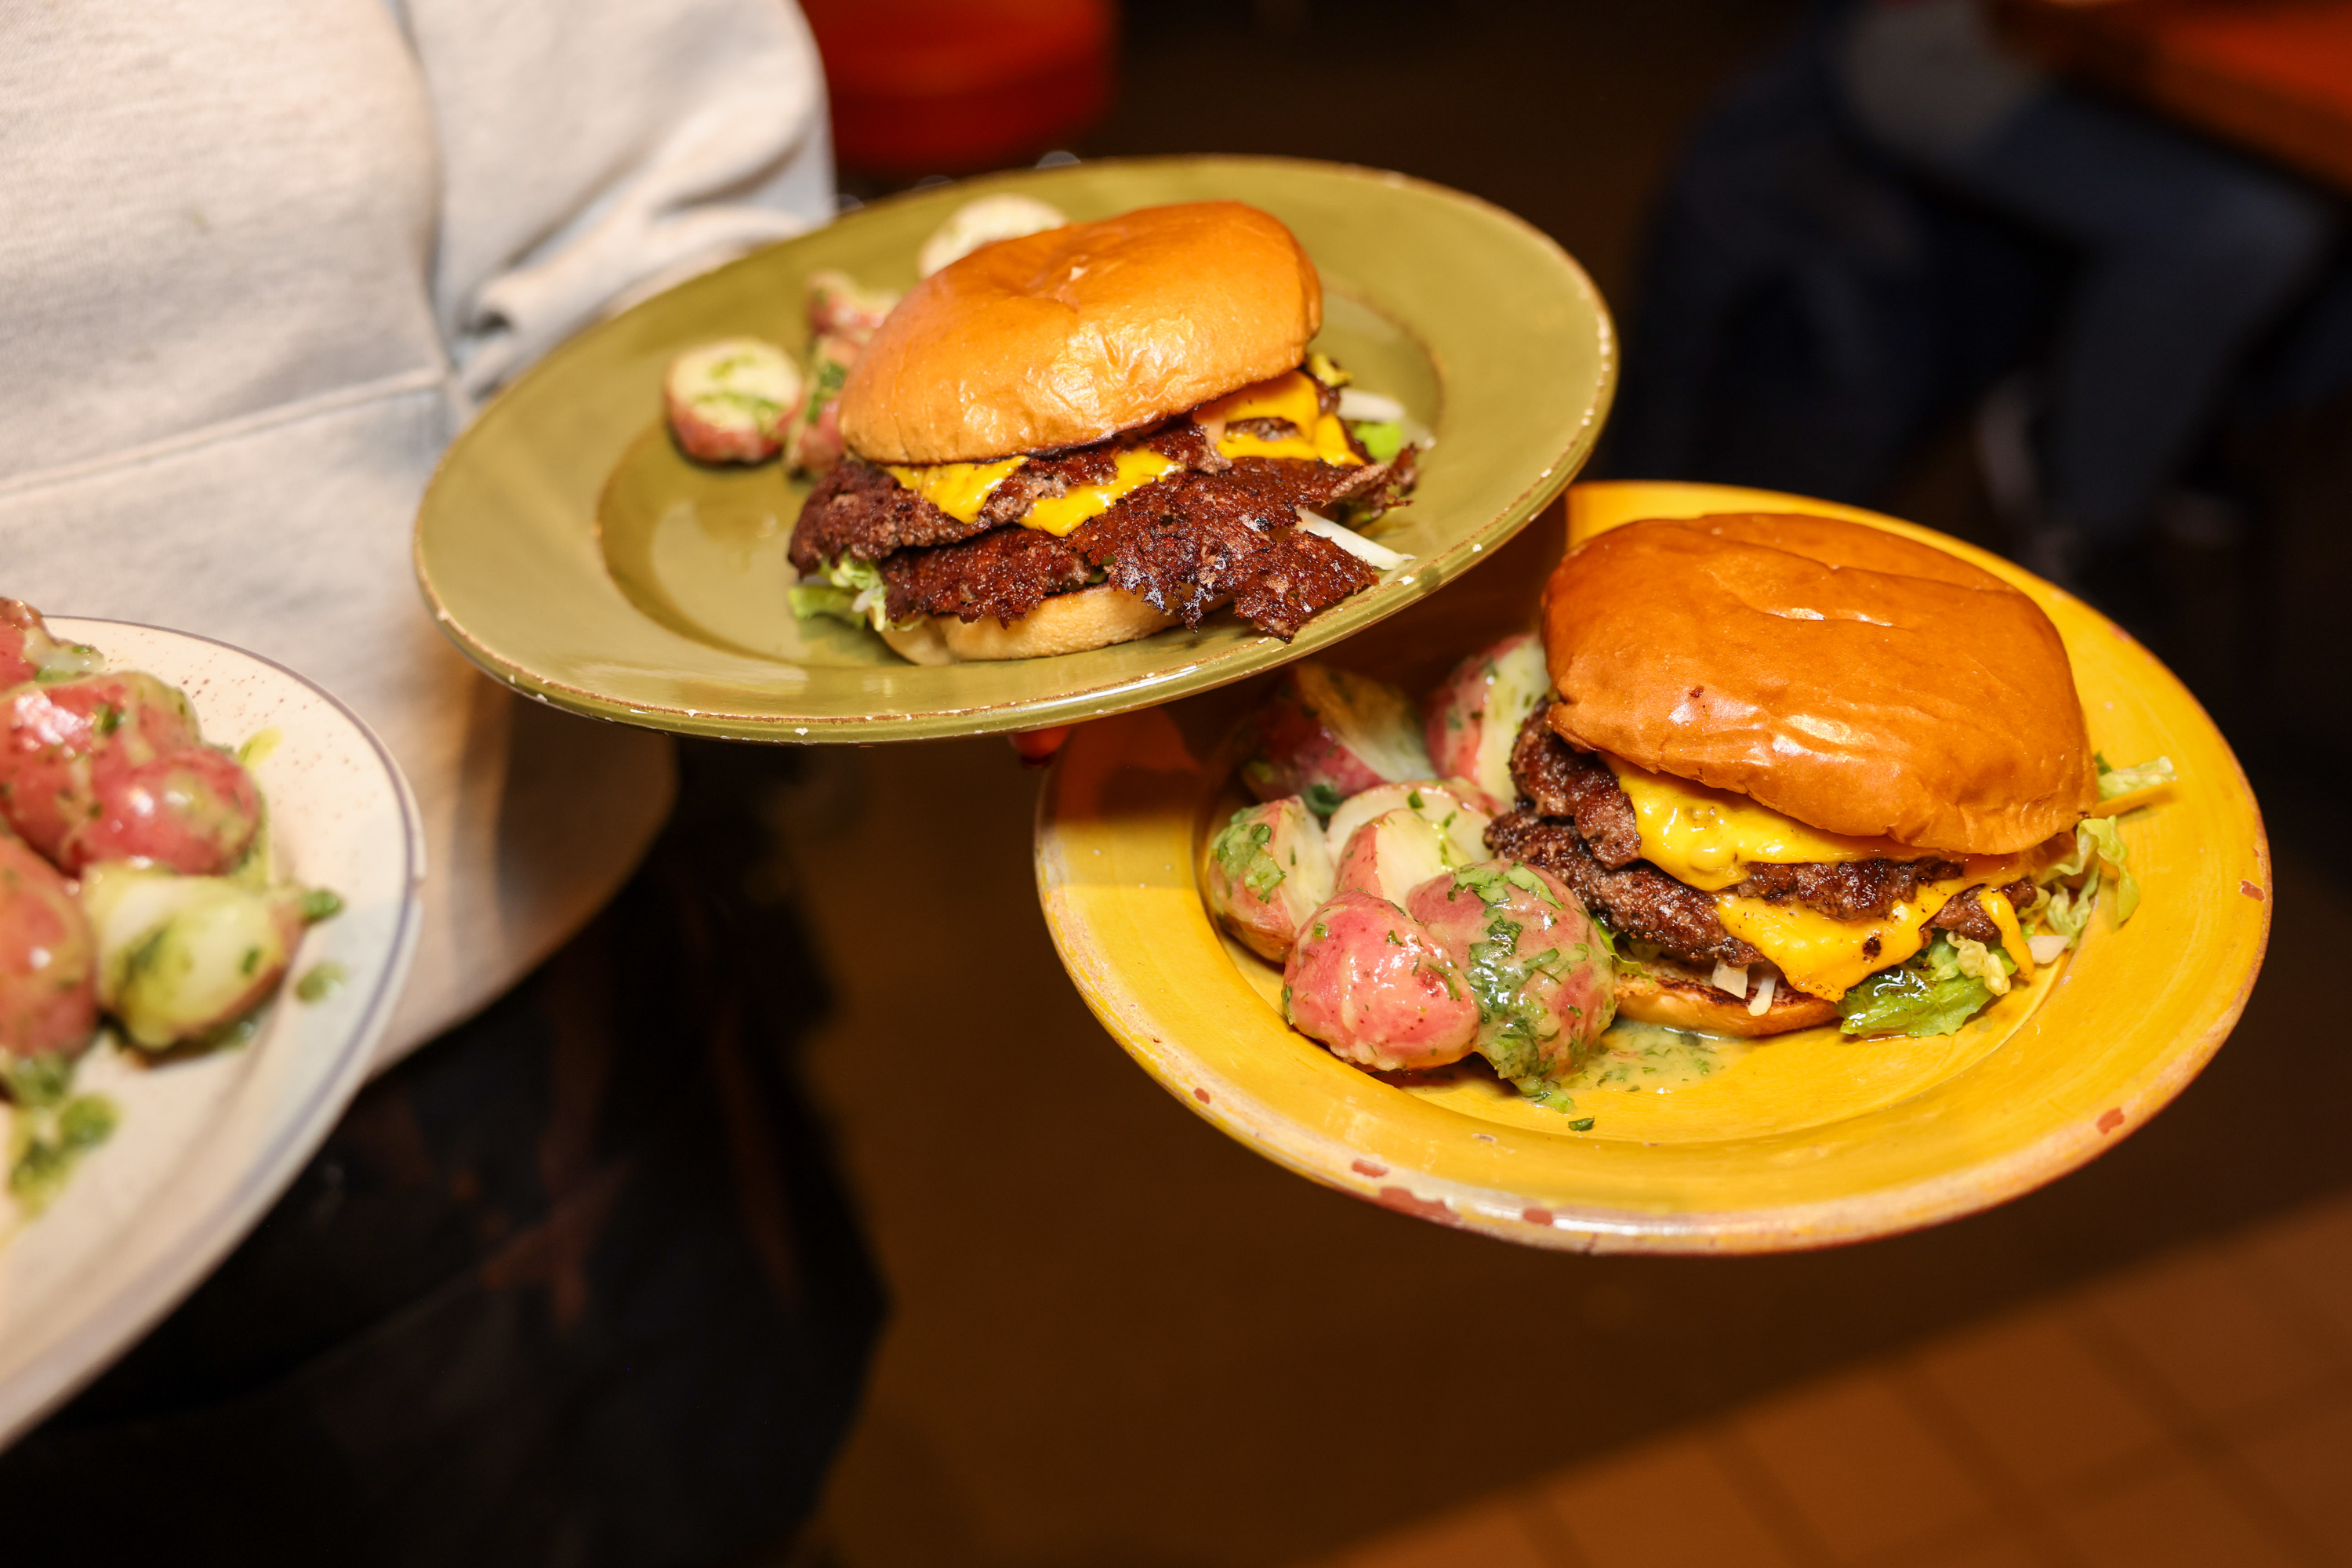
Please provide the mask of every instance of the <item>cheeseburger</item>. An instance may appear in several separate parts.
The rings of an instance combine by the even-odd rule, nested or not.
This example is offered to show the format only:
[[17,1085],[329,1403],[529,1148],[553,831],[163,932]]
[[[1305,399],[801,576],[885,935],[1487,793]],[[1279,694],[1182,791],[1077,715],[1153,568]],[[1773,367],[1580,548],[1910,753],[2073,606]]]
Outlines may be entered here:
[[2086,817],[2137,804],[2122,790],[2168,775],[2168,763],[2103,778],[2058,632],[2034,602],[2003,580],[1930,546],[1860,524],[1797,515],[1726,515],[1629,524],[1591,538],[1563,559],[1545,590],[1543,642],[1555,693],[1521,729],[1510,763],[1519,803],[1488,830],[1491,847],[1558,874],[1617,932],[1627,963],[1619,1011],[1638,1021],[1736,1035],[1767,1035],[1843,1019],[1850,1032],[1944,1033],[2078,935],[2103,861],[2116,877],[2118,919],[2136,897],[2111,821]]
[[814,489],[794,529],[789,557],[816,593],[848,591],[896,649],[920,663],[1076,652],[1200,621],[1221,605],[1286,641],[1313,615],[1370,584],[1397,558],[1350,530],[1400,500],[1412,482],[1414,447],[1391,442],[1376,454],[1338,414],[1343,374],[1307,348],[1321,325],[1321,289],[1313,265],[1284,225],[1246,205],[1215,202],[1159,207],[989,244],[923,279],[889,314],[848,374],[838,409],[847,458]]

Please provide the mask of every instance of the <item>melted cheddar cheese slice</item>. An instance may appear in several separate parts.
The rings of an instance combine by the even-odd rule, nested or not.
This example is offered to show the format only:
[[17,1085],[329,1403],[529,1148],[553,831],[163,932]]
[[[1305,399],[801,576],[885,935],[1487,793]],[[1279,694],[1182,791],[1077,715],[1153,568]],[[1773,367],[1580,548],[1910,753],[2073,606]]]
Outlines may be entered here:
[[1650,772],[1607,753],[1600,754],[1633,802],[1640,828],[1643,857],[1677,879],[1708,891],[1728,888],[1744,879],[1748,864],[1836,863],[1881,858],[1915,859],[1932,857],[1932,852],[1885,838],[1848,837],[1820,832],[1737,793],[1713,789],[1671,775]]
[[[1321,413],[1317,384],[1304,372],[1293,371],[1245,388],[1194,410],[1191,417],[1202,425],[1259,418],[1284,418],[1302,434],[1275,438],[1233,433],[1218,439],[1217,450],[1228,459],[1252,456],[1318,460],[1338,467],[1361,466],[1338,417]],[[1165,476],[1181,465],[1147,448],[1136,447],[1117,454],[1115,477],[1097,484],[1072,489],[1062,496],[1037,500],[1020,523],[1061,538],[1129,493]],[[961,522],[972,523],[998,487],[1028,460],[1024,456],[992,461],[883,467],[900,484]]]
[[1727,931],[1764,953],[1796,988],[1833,1002],[1871,973],[1910,958],[1926,944],[1926,926],[1950,899],[1976,882],[1965,877],[1919,886],[1912,901],[1895,905],[1885,918],[1855,921],[1838,920],[1797,903],[1775,904],[1763,900],[1725,893],[1716,895],[1717,913]]
[[1119,451],[1115,460],[1116,472],[1112,479],[1093,485],[1073,488],[1062,496],[1038,499],[1021,521],[1024,526],[1064,537],[1091,518],[1107,510],[1121,498],[1177,468],[1181,465],[1144,447]]
[[1263,457],[1321,461],[1335,467],[1361,466],[1362,460],[1350,447],[1342,423],[1334,416],[1321,413],[1318,384],[1302,371],[1292,371],[1242,389],[1195,409],[1191,416],[1196,424],[1214,425],[1262,418],[1281,419],[1290,424],[1297,435],[1273,437],[1237,433],[1223,434],[1214,444],[1224,458]]
[[[1066,535],[1130,492],[1176,468],[1180,465],[1147,448],[1133,448],[1117,454],[1114,478],[1094,485],[1074,488],[1059,497],[1039,499],[1020,521],[1022,525],[1059,536]],[[990,462],[954,463],[923,466],[885,466],[884,469],[900,484],[961,522],[971,523],[997,488],[1029,459],[1018,457]]]
[[2035,961],[2014,907],[2006,894],[1989,886],[1978,898],[1978,902],[2000,933],[2001,946],[2017,966],[2018,978],[2030,982],[2035,970]]
[[1727,931],[1764,953],[1797,988],[1833,1002],[1868,975],[1910,958],[1927,943],[1927,924],[1952,899],[1971,887],[1985,887],[1978,900],[2002,931],[2005,946],[2028,976],[2031,959],[2007,900],[1989,890],[2026,874],[2032,863],[2029,855],[1969,858],[1962,876],[1918,885],[1913,899],[1876,919],[1839,920],[1796,903],[1779,904],[1721,891],[1714,898],[1717,914]]
[[[1678,880],[1714,893],[1717,912],[1727,931],[1765,954],[1798,989],[1833,1001],[1868,975],[1910,958],[1926,944],[1927,922],[1952,899],[1971,887],[1995,888],[2029,873],[2033,858],[2027,855],[1967,858],[1962,876],[1919,885],[1914,897],[1877,919],[1839,920],[1794,902],[1775,903],[1730,892],[1754,865],[1946,858],[1889,839],[1849,837],[1821,832],[1738,794],[1647,771],[1603,752],[1602,759],[1633,800],[1644,858]],[[2015,958],[2025,946],[2008,900],[1990,892],[1979,897]]]
[[994,490],[1027,460],[1017,457],[991,462],[963,462],[918,466],[885,466],[883,469],[903,486],[961,522],[971,523]]

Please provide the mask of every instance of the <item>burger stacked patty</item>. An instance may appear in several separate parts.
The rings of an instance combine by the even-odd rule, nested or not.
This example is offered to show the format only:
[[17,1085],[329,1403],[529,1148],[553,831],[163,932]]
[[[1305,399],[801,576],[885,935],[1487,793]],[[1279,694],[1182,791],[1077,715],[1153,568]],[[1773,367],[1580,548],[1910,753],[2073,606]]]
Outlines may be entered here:
[[[1639,823],[1631,799],[1598,755],[1572,748],[1551,730],[1543,705],[1526,722],[1514,743],[1510,771],[1520,797],[1516,808],[1494,820],[1485,838],[1496,854],[1528,861],[1562,878],[1621,934],[1655,944],[1665,956],[1702,968],[1719,963],[1743,967],[1764,961],[1761,953],[1722,926],[1710,894],[1685,884],[1641,858]],[[1797,902],[1836,919],[1879,918],[1915,895],[1919,885],[1962,875],[1963,864],[1950,859],[1877,860],[1754,866],[1732,891],[1778,903]],[[1990,943],[2000,935],[1971,889],[1946,903],[1929,925]],[[2025,879],[2002,889],[2015,904],[2031,900],[2033,884]]]
[[[1334,543],[1297,528],[1298,509],[1393,501],[1412,483],[1414,451],[1409,447],[1394,461],[1344,468],[1304,460],[1221,457],[1200,427],[1181,418],[1150,430],[1025,463],[997,487],[973,521],[962,522],[902,486],[883,469],[850,458],[817,484],[796,525],[789,557],[804,575],[844,557],[877,563],[886,588],[885,613],[895,620],[923,615],[953,615],[967,623],[992,615],[1007,626],[1033,612],[1047,596],[1082,587],[1098,574],[1192,626],[1226,600],[1251,624],[1287,641],[1307,618],[1375,582],[1377,572]],[[1112,478],[1118,451],[1144,447],[1181,466],[1060,538],[1018,525],[1034,501]]]

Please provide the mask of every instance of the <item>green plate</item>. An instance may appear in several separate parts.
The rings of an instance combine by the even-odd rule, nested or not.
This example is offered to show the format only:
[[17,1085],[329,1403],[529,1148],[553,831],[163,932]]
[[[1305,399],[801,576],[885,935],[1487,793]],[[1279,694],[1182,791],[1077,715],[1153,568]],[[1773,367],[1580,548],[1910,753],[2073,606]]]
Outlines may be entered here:
[[[449,636],[483,669],[527,694],[591,716],[678,731],[757,741],[863,742],[1059,725],[1135,709],[1236,680],[1348,637],[1439,588],[1507,539],[1566,487],[1591,451],[1608,409],[1617,369],[1612,320],[1587,275],[1558,245],[1515,216],[1460,193],[1384,172],[1290,160],[1186,157],[1026,171],[895,197],[683,284],[570,340],[500,395],[451,447],[423,501],[415,537],[418,579]],[[778,467],[709,469],[678,457],[659,419],[659,382],[670,358],[698,342],[745,332],[803,348],[803,279],[817,268],[840,268],[874,286],[910,287],[919,244],[960,205],[1003,189],[1032,193],[1081,221],[1170,202],[1235,197],[1286,222],[1317,262],[1327,295],[1320,347],[1355,373],[1359,385],[1394,396],[1437,436],[1412,505],[1383,521],[1376,537],[1414,559],[1311,622],[1287,645],[1221,613],[1199,627],[1063,657],[927,668],[905,664],[862,627],[791,618],[784,548],[806,488],[784,482]]]

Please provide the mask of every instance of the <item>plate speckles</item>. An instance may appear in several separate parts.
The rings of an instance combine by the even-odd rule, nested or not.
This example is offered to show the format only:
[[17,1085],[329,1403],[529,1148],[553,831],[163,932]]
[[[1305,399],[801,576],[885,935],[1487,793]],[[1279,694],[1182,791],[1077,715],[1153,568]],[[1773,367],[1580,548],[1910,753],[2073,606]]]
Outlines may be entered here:
[[362,1081],[405,974],[417,933],[417,887],[425,872],[422,830],[414,803],[389,754],[351,712],[297,675],[262,658],[202,637],[121,623],[55,618],[59,634],[98,646],[114,668],[142,668],[189,692],[208,741],[234,745],[270,730],[278,740],[251,764],[269,805],[274,857],[280,876],[337,892],[342,912],[306,931],[289,973],[331,962],[346,977],[336,994],[307,1004],[281,992],[245,1046],[156,1066],[100,1046],[86,1062],[85,1081],[115,1100],[122,1117],[115,1135],[85,1161],[57,1201],[0,1251],[0,1443],[23,1430],[141,1335],[243,1237],[320,1142]]

